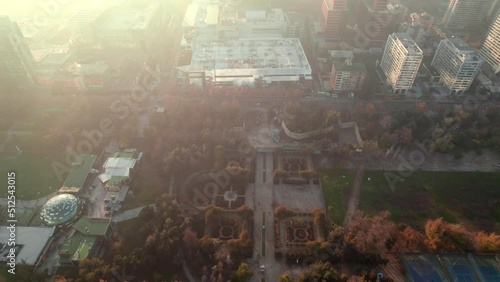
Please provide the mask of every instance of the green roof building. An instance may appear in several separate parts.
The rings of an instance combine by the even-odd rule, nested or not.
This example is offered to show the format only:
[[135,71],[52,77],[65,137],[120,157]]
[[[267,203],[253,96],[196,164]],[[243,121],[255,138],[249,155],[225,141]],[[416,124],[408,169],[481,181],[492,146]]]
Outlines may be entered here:
[[83,188],[85,184],[89,174],[97,158],[96,156],[92,155],[85,156],[77,156],[78,162],[73,163],[73,167],[59,191],[59,192],[64,193],[77,193]]
[[102,243],[110,237],[113,225],[112,219],[96,218],[89,218],[87,215],[81,218],[72,226],[75,232],[70,238],[66,240],[59,251],[60,261],[60,265],[71,266],[77,266],[82,259],[89,259],[98,256],[103,245]]

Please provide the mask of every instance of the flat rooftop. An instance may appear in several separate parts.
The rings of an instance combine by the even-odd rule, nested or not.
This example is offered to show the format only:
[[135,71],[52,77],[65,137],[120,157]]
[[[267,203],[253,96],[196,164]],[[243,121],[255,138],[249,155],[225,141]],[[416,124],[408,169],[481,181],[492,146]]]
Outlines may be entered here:
[[[28,227],[16,226],[16,245],[20,247],[17,253],[16,260],[19,262],[24,261],[28,264],[32,265],[36,264],[44,248],[53,234],[56,227]],[[10,234],[8,229],[2,226],[0,229],[0,245],[7,244]],[[0,248],[0,261],[5,261],[5,257],[3,255],[3,248]],[[9,245],[4,247],[10,249]]]
[[73,228],[79,232],[86,235],[105,236],[106,233],[110,225],[111,221],[111,219],[96,218],[90,218],[87,216],[82,216],[73,226]]
[[456,38],[448,38],[447,40],[452,43],[455,47],[456,48],[461,51],[474,51],[474,49],[470,47],[467,43],[465,43],[462,39],[458,38],[454,37]]
[[407,33],[393,33],[392,36],[394,36],[405,48],[410,54],[423,54],[423,52],[420,48],[414,41]]
[[78,163],[75,163],[74,166],[68,175],[62,187],[58,192],[77,192],[81,189],[84,184],[87,177],[93,165],[97,158],[96,156],[93,155],[89,156],[80,156],[82,162]]
[[113,153],[111,156],[113,158],[133,158],[135,153],[136,153],[136,149],[125,149],[125,150]]
[[231,40],[220,42],[210,42],[198,43],[194,50],[191,61],[191,65],[187,66],[187,71],[199,71],[231,69],[290,69],[297,68],[311,70],[299,39],[294,38],[278,39],[247,39]]
[[97,239],[96,236],[85,235],[77,232],[75,234],[64,242],[59,251],[59,254],[62,260],[65,258],[74,261],[80,261],[87,258],[93,246]]
[[343,61],[334,61],[333,64],[334,65],[336,70],[339,71],[361,72],[366,72],[366,68],[364,64],[356,62],[351,64],[347,64]]

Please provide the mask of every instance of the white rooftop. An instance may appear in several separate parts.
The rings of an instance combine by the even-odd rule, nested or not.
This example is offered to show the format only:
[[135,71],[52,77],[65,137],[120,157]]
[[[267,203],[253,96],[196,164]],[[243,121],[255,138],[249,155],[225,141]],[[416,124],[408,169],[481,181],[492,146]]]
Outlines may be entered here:
[[[294,69],[307,70],[311,70],[299,39],[294,38],[278,39],[247,39],[231,40],[220,42],[202,42],[195,45],[190,66],[183,67],[183,71],[195,72],[197,71],[224,70],[235,70],[239,69],[243,70],[254,69],[285,69],[290,70]],[[285,71],[291,73],[294,71]]]
[[[37,259],[40,257],[41,253],[52,235],[54,234],[55,227],[30,227],[16,226],[16,245],[20,247],[16,257],[16,261],[19,262],[23,261],[30,265],[33,265],[37,263]],[[0,229],[0,244],[7,244],[10,234],[9,230],[4,226]],[[0,255],[0,261],[5,261],[5,257],[3,251]],[[10,249],[10,246],[6,246],[6,248]]]
[[135,166],[136,160],[137,159],[127,158],[108,158],[104,164],[103,166],[105,169],[112,168],[132,168]]
[[407,33],[393,33],[392,35],[404,46],[408,53],[413,54],[423,54],[422,50],[420,48],[414,41]]
[[105,172],[99,175],[99,179],[104,183],[108,181],[114,176],[129,177],[130,173],[130,168],[122,167],[118,168],[106,168]]

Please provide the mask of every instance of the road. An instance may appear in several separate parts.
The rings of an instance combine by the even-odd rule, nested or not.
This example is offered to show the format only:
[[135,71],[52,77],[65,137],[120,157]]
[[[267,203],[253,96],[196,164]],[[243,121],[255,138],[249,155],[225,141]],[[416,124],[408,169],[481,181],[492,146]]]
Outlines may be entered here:
[[[253,260],[256,262],[253,266],[253,272],[252,281],[262,281],[262,278],[271,282],[278,281],[278,277],[285,271],[285,265],[275,259],[275,243],[274,224],[273,197],[274,182],[272,176],[274,169],[274,157],[272,152],[258,152],[256,155],[256,172],[255,187],[254,191],[255,195],[254,220],[254,244],[255,248]],[[262,274],[259,269],[260,265],[264,265],[267,270]],[[263,247],[265,250],[263,254]]]
[[347,231],[354,215],[358,207],[359,201],[360,192],[363,179],[364,169],[364,163],[362,163],[357,165],[356,169],[356,173],[353,184],[350,196],[349,197],[347,214],[344,220],[343,226]]

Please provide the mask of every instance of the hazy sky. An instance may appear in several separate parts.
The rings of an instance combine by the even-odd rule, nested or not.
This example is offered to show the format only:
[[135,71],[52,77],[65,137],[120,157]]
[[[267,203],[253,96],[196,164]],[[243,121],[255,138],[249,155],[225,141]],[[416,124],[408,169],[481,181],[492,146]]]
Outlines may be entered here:
[[[56,17],[63,17],[70,16],[83,7],[88,8],[96,7],[105,3],[119,3],[125,0],[64,0],[58,1],[64,4],[60,4],[55,0],[0,0],[0,14],[8,15],[13,18],[22,17],[29,17],[36,13],[41,12],[47,14],[51,13],[57,9],[59,9]],[[58,6],[56,7],[52,6],[54,2]]]

